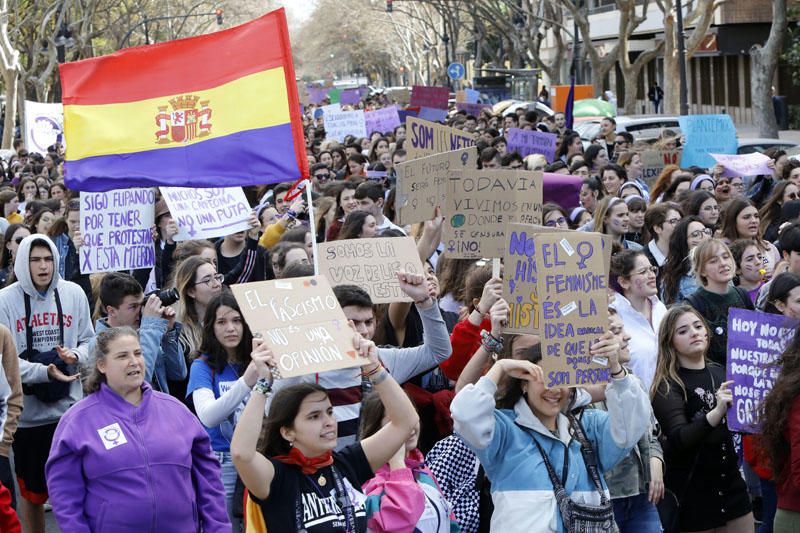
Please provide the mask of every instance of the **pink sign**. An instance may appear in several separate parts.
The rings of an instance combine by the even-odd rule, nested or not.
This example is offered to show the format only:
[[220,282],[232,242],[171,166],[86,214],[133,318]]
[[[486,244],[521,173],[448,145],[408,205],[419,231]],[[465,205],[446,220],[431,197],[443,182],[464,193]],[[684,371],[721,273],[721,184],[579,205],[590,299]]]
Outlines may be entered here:
[[715,159],[717,163],[725,167],[725,175],[731,177],[740,177],[762,175],[772,175],[773,169],[766,164],[771,161],[771,158],[763,154],[759,153],[736,155],[716,154],[710,153],[709,155]]
[[415,106],[442,109],[448,109],[449,88],[445,87],[417,86],[413,86],[410,102],[410,106]]

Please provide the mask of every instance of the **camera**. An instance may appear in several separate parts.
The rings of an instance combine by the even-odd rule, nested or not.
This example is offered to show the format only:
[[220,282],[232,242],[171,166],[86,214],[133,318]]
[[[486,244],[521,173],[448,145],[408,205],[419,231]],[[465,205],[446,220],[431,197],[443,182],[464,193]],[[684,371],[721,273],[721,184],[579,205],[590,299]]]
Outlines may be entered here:
[[165,290],[156,289],[144,295],[144,303],[148,300],[151,295],[156,295],[160,299],[163,306],[169,306],[180,300],[180,297],[177,288],[171,288],[169,289],[163,289]]

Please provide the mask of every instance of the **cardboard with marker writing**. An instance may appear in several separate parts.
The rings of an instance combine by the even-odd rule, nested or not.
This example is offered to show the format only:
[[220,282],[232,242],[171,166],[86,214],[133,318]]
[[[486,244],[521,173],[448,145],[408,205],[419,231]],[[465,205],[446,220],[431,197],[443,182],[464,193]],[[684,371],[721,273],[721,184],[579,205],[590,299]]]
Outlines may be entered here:
[[543,175],[539,172],[506,169],[502,170],[468,170],[449,173],[445,206],[444,236],[445,253],[448,257],[473,259],[486,258],[500,258],[504,256],[506,224],[514,222],[536,224],[541,222]]
[[504,284],[503,298],[509,303],[509,320],[504,332],[514,334],[529,334],[542,335],[542,330],[537,285],[534,241],[539,235],[556,233],[563,234],[595,235],[601,239],[602,247],[603,273],[608,274],[610,267],[612,240],[610,236],[597,233],[590,233],[544,226],[514,223],[507,226],[505,234],[506,245],[503,258],[504,268],[503,280]]
[[477,169],[477,152],[473,147],[451,151],[411,160],[397,165],[396,212],[396,223],[404,225],[432,220],[436,206],[444,208],[447,188],[447,178],[450,171],[462,169]]
[[418,254],[415,241],[412,237],[388,237],[380,238],[341,240],[318,243],[319,263],[320,274],[324,275],[333,286],[346,284],[358,286],[366,290],[374,303],[409,302],[413,301],[401,289],[396,274],[401,270],[411,274],[424,274],[423,266]]
[[410,116],[406,120],[406,139],[404,146],[409,160],[439,153],[447,152],[473,146],[475,142],[475,135],[465,131]]
[[681,159],[682,150],[678,149],[672,150],[666,150],[650,149],[639,152],[643,168],[642,171],[642,179],[650,186],[654,185],[656,180],[663,170],[666,165],[674,164],[678,165]]
[[290,377],[364,365],[368,361],[356,352],[353,346],[353,332],[325,276],[314,276],[232,285],[231,289],[253,334],[260,334],[273,352],[282,377]]

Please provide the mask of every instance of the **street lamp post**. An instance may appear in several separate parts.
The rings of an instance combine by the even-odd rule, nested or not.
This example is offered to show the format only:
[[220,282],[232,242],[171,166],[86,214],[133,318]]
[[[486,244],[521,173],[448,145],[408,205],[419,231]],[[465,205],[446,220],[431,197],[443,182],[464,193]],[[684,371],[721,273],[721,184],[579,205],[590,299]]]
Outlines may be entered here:
[[684,33],[682,8],[682,4],[681,0],[676,0],[676,23],[679,69],[679,87],[680,109],[680,115],[688,115],[688,99],[685,44]]

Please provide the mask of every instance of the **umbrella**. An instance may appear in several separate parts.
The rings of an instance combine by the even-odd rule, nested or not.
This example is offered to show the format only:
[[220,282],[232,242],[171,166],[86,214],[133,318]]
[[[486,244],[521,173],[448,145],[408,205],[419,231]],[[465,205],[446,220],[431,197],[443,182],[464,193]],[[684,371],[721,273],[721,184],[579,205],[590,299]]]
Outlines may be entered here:
[[616,116],[616,111],[611,103],[600,99],[585,99],[574,102],[573,113],[573,117],[612,117]]

